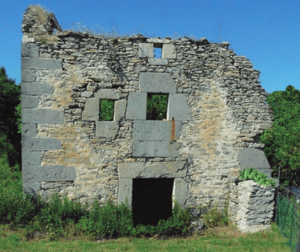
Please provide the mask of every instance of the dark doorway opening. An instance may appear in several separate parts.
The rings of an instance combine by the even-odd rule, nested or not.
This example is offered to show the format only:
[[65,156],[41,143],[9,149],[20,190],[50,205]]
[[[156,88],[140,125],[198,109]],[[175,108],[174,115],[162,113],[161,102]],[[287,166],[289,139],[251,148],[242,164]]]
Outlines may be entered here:
[[163,219],[167,220],[172,214],[172,200],[173,182],[173,178],[161,178],[159,179],[133,179],[133,195],[132,200],[133,220],[133,224],[135,227],[138,223],[145,225],[158,225],[159,220]]

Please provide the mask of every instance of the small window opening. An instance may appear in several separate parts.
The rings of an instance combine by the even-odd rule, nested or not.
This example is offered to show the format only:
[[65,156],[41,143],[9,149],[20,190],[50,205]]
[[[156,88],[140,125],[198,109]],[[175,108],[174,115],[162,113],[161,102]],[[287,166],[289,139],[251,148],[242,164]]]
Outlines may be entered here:
[[154,49],[153,52],[154,58],[162,58],[162,44],[154,44],[153,49]]
[[147,112],[146,119],[149,120],[161,120],[166,119],[167,115],[168,97],[168,95],[166,94],[158,94],[148,93],[147,96]]
[[99,120],[102,121],[113,121],[114,115],[114,102],[113,100],[109,100],[101,99],[100,102],[100,116]]

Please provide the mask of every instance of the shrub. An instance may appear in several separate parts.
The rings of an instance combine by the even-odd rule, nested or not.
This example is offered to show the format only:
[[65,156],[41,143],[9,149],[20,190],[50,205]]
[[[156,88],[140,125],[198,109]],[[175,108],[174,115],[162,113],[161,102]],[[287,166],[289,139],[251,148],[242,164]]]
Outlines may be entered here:
[[275,181],[274,181],[271,179],[267,178],[267,175],[257,170],[252,167],[251,168],[247,168],[245,171],[241,171],[240,174],[239,179],[242,180],[252,180],[256,182],[261,185],[267,186],[272,185],[270,186],[275,187]]
[[218,207],[211,208],[208,212],[203,215],[203,218],[206,226],[208,227],[227,226],[229,223],[229,218],[227,215],[226,210],[227,212],[226,206],[223,213],[216,208]]
[[7,155],[3,154],[0,159],[0,192],[0,223],[8,223],[12,225],[19,224],[25,224],[33,217],[34,213],[34,207],[32,204],[30,195],[23,195],[22,184],[22,176],[17,163],[14,167],[9,167],[7,157]]

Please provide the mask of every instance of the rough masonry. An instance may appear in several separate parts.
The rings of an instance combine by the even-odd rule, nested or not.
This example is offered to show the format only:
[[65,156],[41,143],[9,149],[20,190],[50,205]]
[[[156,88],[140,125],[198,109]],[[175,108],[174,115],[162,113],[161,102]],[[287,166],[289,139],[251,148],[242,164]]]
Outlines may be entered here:
[[[110,198],[117,203],[125,202],[127,197],[130,206],[132,195],[132,180],[138,178],[174,178],[173,192],[174,198],[184,207],[210,206],[215,205],[223,209],[230,192],[230,185],[236,181],[241,170],[251,166],[271,175],[271,170],[263,152],[264,144],[259,143],[259,137],[265,129],[271,128],[273,115],[271,108],[264,101],[268,95],[261,86],[259,80],[259,71],[253,69],[251,62],[245,56],[237,56],[226,41],[220,44],[208,42],[205,38],[195,40],[185,37],[176,40],[169,38],[147,38],[141,35],[113,38],[69,31],[62,31],[53,13],[49,13],[37,6],[30,6],[25,12],[23,22],[22,63],[22,161],[24,187],[46,196],[56,192],[73,200],[84,202],[92,202],[97,199],[102,205]],[[146,120],[147,93],[168,94],[167,118],[163,120]],[[99,121],[99,104],[101,99],[114,100],[114,121]],[[154,48],[162,48],[162,58],[155,58],[153,54]]]

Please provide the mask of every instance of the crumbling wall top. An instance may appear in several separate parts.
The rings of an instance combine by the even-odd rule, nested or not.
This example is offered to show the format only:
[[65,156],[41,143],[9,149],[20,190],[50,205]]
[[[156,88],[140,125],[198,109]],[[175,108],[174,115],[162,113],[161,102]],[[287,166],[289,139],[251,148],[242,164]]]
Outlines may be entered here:
[[62,30],[54,14],[46,11],[41,6],[37,5],[30,5],[26,10],[23,16],[22,27],[22,31],[24,34],[28,34],[28,33],[36,35],[52,35],[54,30],[57,29],[58,31],[62,31]]

